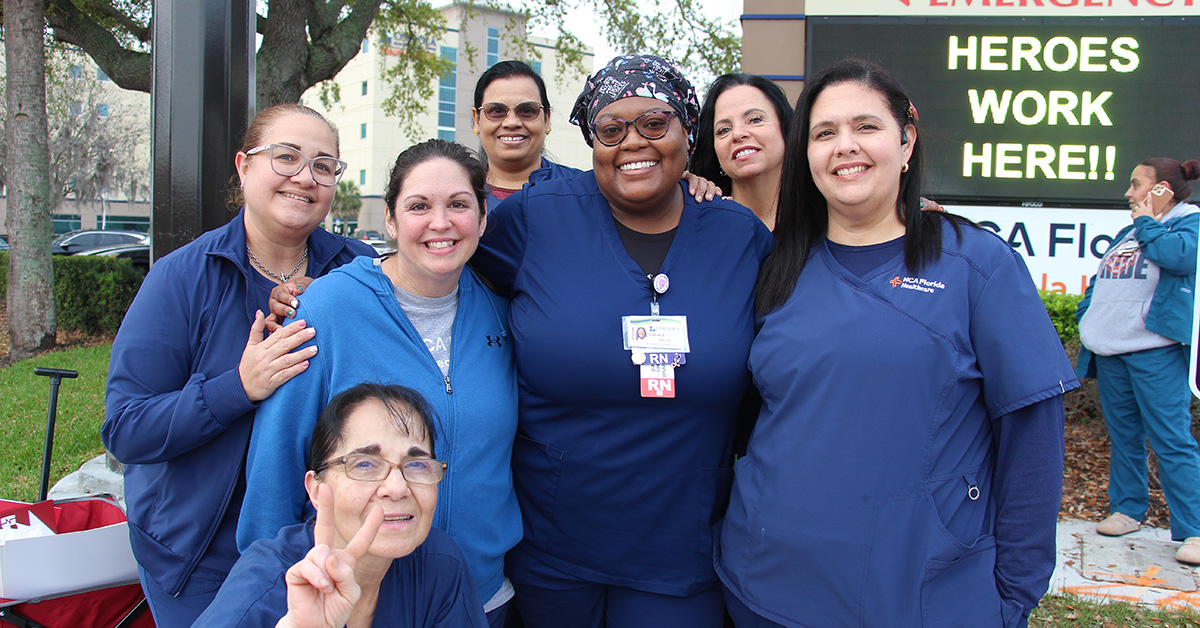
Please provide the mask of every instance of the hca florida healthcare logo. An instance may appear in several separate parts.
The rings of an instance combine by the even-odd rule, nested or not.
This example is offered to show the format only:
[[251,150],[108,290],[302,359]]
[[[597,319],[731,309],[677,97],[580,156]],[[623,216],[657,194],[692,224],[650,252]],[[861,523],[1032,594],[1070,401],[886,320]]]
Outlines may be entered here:
[[945,289],[945,284],[939,281],[919,277],[903,276],[898,275],[889,280],[890,285],[894,288],[913,290],[921,292],[930,293]]

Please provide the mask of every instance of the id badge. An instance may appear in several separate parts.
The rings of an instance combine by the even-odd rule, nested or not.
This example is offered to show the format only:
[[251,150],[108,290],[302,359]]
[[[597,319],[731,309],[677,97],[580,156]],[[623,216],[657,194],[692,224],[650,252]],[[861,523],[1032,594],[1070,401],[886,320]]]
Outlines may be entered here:
[[641,397],[646,398],[675,398],[675,387],[674,366],[668,364],[664,365],[656,365],[644,364],[640,366],[641,378]]
[[688,337],[686,316],[623,316],[622,323],[625,350],[639,350],[646,353],[667,352],[677,352],[686,353],[690,351]]

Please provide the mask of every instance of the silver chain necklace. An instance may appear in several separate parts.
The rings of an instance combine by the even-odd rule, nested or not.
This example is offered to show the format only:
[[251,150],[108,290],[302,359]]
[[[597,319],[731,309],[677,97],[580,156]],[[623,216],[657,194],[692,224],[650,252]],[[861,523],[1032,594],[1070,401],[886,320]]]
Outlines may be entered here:
[[288,279],[295,275],[303,265],[307,259],[309,251],[307,244],[306,246],[303,255],[299,263],[289,272],[282,275],[277,274],[264,266],[257,258],[251,250],[247,247],[248,254],[252,262],[263,272],[282,283],[286,283]]

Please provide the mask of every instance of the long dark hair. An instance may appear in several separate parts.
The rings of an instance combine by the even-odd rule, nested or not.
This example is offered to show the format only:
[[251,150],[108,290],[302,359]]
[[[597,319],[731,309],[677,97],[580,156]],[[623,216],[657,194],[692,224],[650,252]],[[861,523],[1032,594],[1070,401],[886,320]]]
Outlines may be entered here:
[[[814,102],[827,87],[855,81],[883,96],[892,116],[902,128],[916,122],[910,100],[896,78],[883,68],[865,60],[849,58],[838,61],[824,68],[808,80],[798,100],[786,140],[773,252],[764,263],[756,287],[756,307],[759,314],[764,315],[781,306],[791,295],[800,274],[814,250],[826,236],[828,225],[827,202],[813,180],[807,153],[811,111]],[[900,173],[900,185],[895,207],[896,215],[905,227],[904,261],[910,273],[915,273],[940,256],[943,220],[948,220],[957,233],[961,224],[970,224],[965,219],[939,212],[920,211],[921,185],[923,161],[920,143],[913,138],[914,144],[907,171]]]
[[732,182],[729,176],[723,172],[715,148],[714,128],[716,102],[720,95],[731,88],[743,85],[753,87],[761,91],[774,108],[782,133],[786,135],[793,112],[785,93],[776,84],[761,76],[737,73],[730,73],[718,77],[709,87],[700,111],[694,151],[689,163],[689,171],[713,182],[728,194],[732,188]]

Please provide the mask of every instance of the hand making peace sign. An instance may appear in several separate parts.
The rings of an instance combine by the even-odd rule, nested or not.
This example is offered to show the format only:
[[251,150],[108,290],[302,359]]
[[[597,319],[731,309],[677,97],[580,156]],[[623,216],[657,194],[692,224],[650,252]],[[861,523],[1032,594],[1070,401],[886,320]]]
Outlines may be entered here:
[[288,613],[277,623],[277,628],[340,628],[346,624],[362,592],[354,576],[354,568],[371,546],[382,524],[384,513],[379,505],[373,506],[362,526],[344,549],[335,549],[334,510],[332,488],[322,482],[317,488],[317,513],[314,531],[314,546],[301,561],[293,565],[285,574]]

